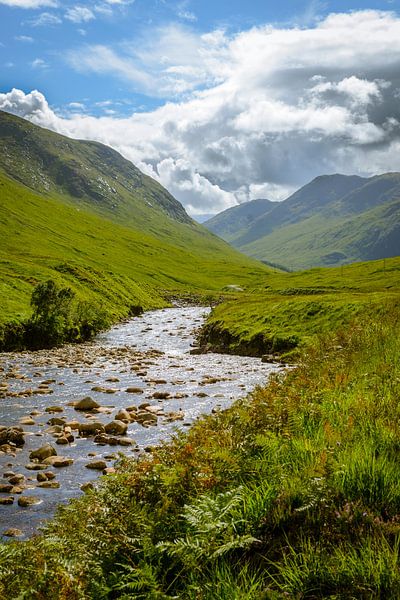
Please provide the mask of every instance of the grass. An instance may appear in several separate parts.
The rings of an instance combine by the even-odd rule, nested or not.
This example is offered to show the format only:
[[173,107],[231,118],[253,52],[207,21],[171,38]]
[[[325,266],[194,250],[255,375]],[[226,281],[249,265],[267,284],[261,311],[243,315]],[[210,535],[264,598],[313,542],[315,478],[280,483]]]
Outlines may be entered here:
[[5,600],[25,597],[53,599],[122,598],[205,600],[320,599],[398,599],[400,592],[399,548],[400,520],[400,496],[398,459],[400,432],[400,348],[397,340],[400,323],[400,300],[388,299],[377,313],[359,313],[348,326],[317,336],[303,352],[298,366],[224,411],[198,421],[190,430],[137,461],[122,459],[118,474],[103,478],[99,488],[61,509],[55,521],[48,525],[44,533],[31,541],[2,545],[0,553],[0,594]]
[[263,277],[263,284],[224,302],[214,308],[200,337],[201,344],[225,352],[260,355],[264,353],[274,353],[282,355],[288,359],[296,359],[299,348],[310,343],[318,333],[334,331],[339,327],[351,322],[356,315],[366,311],[379,312],[381,307],[388,299],[397,297],[400,290],[400,257],[333,268],[315,268],[308,271],[290,273],[270,272]]
[[86,208],[73,206],[58,199],[37,194],[0,173],[1,204],[0,209],[0,234],[2,241],[0,252],[0,326],[12,321],[23,322],[30,314],[30,298],[34,285],[52,278],[60,285],[72,287],[79,297],[107,312],[110,321],[115,321],[127,315],[132,305],[141,305],[144,309],[165,306],[169,295],[197,293],[205,295],[219,292],[226,284],[251,285],[268,270],[258,263],[241,255],[226,244],[195,224],[178,222],[165,215],[158,215],[157,221],[160,234],[152,234],[147,230],[119,224]]

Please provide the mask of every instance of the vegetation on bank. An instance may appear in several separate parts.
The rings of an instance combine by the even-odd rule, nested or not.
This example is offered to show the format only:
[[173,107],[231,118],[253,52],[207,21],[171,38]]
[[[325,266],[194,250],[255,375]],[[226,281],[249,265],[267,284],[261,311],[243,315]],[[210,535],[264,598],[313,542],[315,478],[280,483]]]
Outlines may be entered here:
[[303,352],[297,367],[273,379],[265,388],[260,388],[228,410],[199,420],[188,432],[135,461],[122,458],[118,474],[103,477],[98,489],[62,508],[43,534],[27,542],[14,542],[0,547],[0,596],[6,600],[21,598],[50,599],[137,599],[237,600],[316,599],[320,598],[397,599],[400,595],[399,545],[400,541],[400,492],[398,459],[400,432],[400,347],[397,340],[400,323],[400,303],[398,298],[383,302],[379,312],[366,311],[335,333],[319,334]]
[[250,289],[234,298],[228,299],[214,308],[200,334],[198,343],[203,347],[221,352],[259,356],[263,354],[276,354],[287,360],[297,360],[301,348],[312,342],[312,338],[320,332],[332,332],[349,323],[359,314],[367,312],[376,313],[387,299],[397,297],[400,291],[400,258],[395,258],[361,263],[335,268],[315,268],[308,271],[290,273],[272,272],[264,278],[265,286]]
[[52,280],[61,288],[71,288],[79,302],[94,314],[98,314],[100,321],[109,324],[130,316],[133,307],[140,306],[144,309],[157,308],[168,305],[168,296],[175,295],[216,293],[229,283],[247,287],[263,280],[268,271],[266,267],[238,253],[223,242],[197,225],[175,221],[164,214],[153,214],[149,220],[152,231],[122,225],[91,211],[85,204],[78,208],[58,197],[50,198],[36,193],[0,173],[0,237],[2,241],[0,248],[0,350],[20,347],[23,325],[31,316],[30,298],[36,285]]

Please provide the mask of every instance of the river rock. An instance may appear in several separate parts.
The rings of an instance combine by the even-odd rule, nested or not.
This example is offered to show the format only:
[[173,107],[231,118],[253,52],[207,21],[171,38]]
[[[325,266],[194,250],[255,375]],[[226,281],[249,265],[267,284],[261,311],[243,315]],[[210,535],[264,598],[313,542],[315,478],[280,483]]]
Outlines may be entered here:
[[98,435],[94,438],[94,442],[100,445],[111,445],[115,446],[119,443],[119,439],[115,437],[107,435],[104,433],[99,435]]
[[57,452],[55,448],[49,444],[45,444],[45,445],[41,447],[36,450],[32,451],[29,455],[30,460],[37,459],[41,462],[42,462],[49,457],[58,455],[57,454]]
[[28,507],[37,504],[38,504],[42,501],[37,497],[33,496],[23,496],[18,499],[18,505],[21,507]]
[[103,475],[109,475],[114,474],[116,473],[116,469],[113,467],[105,467],[107,468],[103,469]]
[[0,493],[10,493],[13,487],[13,485],[9,483],[0,483]]
[[46,465],[50,465],[56,468],[60,468],[65,467],[72,465],[74,461],[72,458],[60,456],[50,456],[44,460],[44,464]]
[[17,528],[9,528],[3,532],[3,536],[10,537],[21,537],[23,534],[22,530],[21,530]]
[[22,474],[16,474],[9,478],[8,479],[9,483],[14,484],[12,485],[17,485],[21,483],[25,480],[25,476]]
[[68,439],[64,436],[57,437],[56,444],[61,445],[68,445],[69,443]]
[[134,387],[129,387],[124,390],[128,393],[138,394],[142,394],[144,390],[142,388]]
[[6,497],[0,497],[0,505],[12,505],[14,502],[14,497],[12,496],[8,496]]
[[60,488],[60,483],[55,481],[44,481],[42,482],[37,484],[38,489],[39,488],[50,489],[56,489]]
[[82,436],[90,436],[105,432],[105,428],[104,424],[98,421],[92,421],[94,422],[84,423],[80,423],[79,426],[79,434]]
[[25,443],[23,428],[19,427],[8,427],[0,426],[0,445],[13,444],[18,447],[22,447]]
[[117,420],[129,423],[131,421],[131,417],[128,411],[124,409],[122,409],[118,411],[118,412],[115,416],[115,420]]
[[46,468],[46,464],[36,463],[29,463],[25,465],[25,469],[30,470],[36,471],[40,470],[44,470]]
[[162,400],[167,399],[171,396],[170,392],[165,391],[163,392],[159,391],[152,394],[154,395],[151,396],[155,399],[159,399]]
[[58,426],[63,427],[61,426],[65,425],[66,419],[65,417],[53,417],[47,421],[47,424],[53,426]]
[[126,432],[128,427],[127,424],[119,420],[114,420],[106,425],[105,428],[105,432],[110,434],[119,435],[124,435]]
[[157,424],[157,415],[154,414],[145,410],[139,410],[138,412],[134,414],[134,420],[142,425],[153,425]]
[[107,463],[103,460],[95,460],[88,463],[84,466],[89,469],[100,470],[105,470],[103,469],[107,468]]
[[85,411],[87,412],[97,408],[100,406],[96,401],[89,397],[86,397],[81,400],[75,404],[74,409],[80,411]]
[[39,472],[38,474],[37,472],[37,477],[36,477],[38,482],[42,482],[47,481],[47,477],[45,473],[43,472]]
[[45,412],[50,413],[58,413],[63,412],[64,409],[62,407],[58,406],[51,406],[45,408]]
[[19,419],[19,423],[22,425],[27,426],[35,425],[35,421],[31,417],[27,416]]
[[94,486],[92,482],[84,482],[80,487],[81,490],[85,493],[86,493],[93,490],[94,488]]
[[131,438],[127,437],[120,437],[118,441],[121,446],[131,446],[136,444],[135,440]]

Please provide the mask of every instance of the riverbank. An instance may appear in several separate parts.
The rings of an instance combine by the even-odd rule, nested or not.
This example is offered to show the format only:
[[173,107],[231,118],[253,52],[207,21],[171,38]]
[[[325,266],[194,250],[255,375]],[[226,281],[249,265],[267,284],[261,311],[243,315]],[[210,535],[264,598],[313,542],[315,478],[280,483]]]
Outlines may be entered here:
[[398,343],[400,310],[398,302],[388,302],[377,315],[360,315],[347,327],[333,334],[319,336],[303,354],[299,366],[230,408],[196,422],[190,430],[137,461],[122,459],[118,473],[104,479],[100,487],[62,510],[43,535],[31,541],[1,548],[1,595],[6,599],[17,598],[23,591],[36,598],[175,598],[208,600],[242,598],[253,600],[283,598],[399,598],[400,576],[398,564],[400,497],[398,457],[400,377],[400,349]]
[[334,333],[338,328],[347,326],[359,315],[369,312],[373,317],[389,299],[395,300],[400,293],[400,257],[381,261],[374,261],[327,269],[315,268],[308,271],[289,273],[275,272],[270,274],[266,286],[248,289],[232,298],[227,298],[213,309],[198,336],[199,347],[204,350],[232,354],[254,356],[270,355],[283,361],[296,363],[303,349],[310,345],[320,333]]
[[[267,380],[269,374],[278,368],[253,359],[212,355],[194,356],[190,354],[196,328],[202,324],[209,309],[198,307],[182,307],[148,312],[102,333],[93,343],[65,346],[56,349],[0,355],[0,468],[4,477],[0,482],[0,535],[11,528],[20,530],[23,536],[32,534],[38,526],[50,518],[59,503],[81,494],[81,490],[103,472],[112,473],[114,463],[121,452],[128,456],[136,456],[171,435],[176,428],[187,428],[201,414],[225,408],[235,399]],[[19,505],[24,502],[33,502],[29,509]],[[50,473],[51,481],[42,475]]]

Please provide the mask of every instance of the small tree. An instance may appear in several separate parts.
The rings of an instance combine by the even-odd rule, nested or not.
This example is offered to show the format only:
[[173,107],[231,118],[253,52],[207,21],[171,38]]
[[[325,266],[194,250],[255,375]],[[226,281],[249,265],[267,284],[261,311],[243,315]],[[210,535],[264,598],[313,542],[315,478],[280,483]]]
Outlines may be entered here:
[[33,309],[33,313],[29,323],[28,329],[31,345],[39,347],[44,345],[51,346],[61,343],[66,339],[69,329],[72,325],[72,320],[71,316],[72,304],[75,294],[71,288],[67,287],[60,288],[53,280],[48,280],[47,282],[41,283],[34,288],[31,299],[31,305]]

